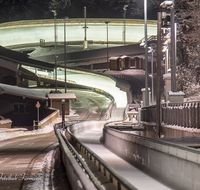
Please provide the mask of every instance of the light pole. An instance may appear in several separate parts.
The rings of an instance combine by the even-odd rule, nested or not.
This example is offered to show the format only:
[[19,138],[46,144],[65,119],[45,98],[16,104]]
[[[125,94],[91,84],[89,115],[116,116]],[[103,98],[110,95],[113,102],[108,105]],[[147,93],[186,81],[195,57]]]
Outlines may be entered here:
[[169,31],[169,29],[165,29],[164,31],[166,35],[166,31],[168,31],[167,35],[164,37],[166,40],[164,43],[164,47],[162,51],[163,52],[165,53],[165,73],[168,73],[168,69],[170,68],[170,58],[169,60],[170,54],[169,49],[169,45],[171,42],[170,38],[171,34]]
[[176,78],[176,37],[175,30],[174,13],[174,7],[175,3],[174,0],[166,0],[159,5],[163,8],[171,9],[170,10],[171,19],[170,17],[171,25],[171,54],[170,52],[171,56],[171,60],[170,62],[171,66],[171,90],[172,92],[176,92],[177,91]]
[[65,72],[65,93],[67,93],[67,87],[66,83],[67,83],[66,68],[66,25],[65,27],[66,20],[70,19],[67,17],[66,17],[63,19],[61,20],[64,21],[64,58]]
[[57,45],[57,38],[56,25],[56,17],[57,15],[56,10],[52,10],[54,17],[54,31],[55,45],[55,51],[56,53]]
[[58,56],[55,56],[55,92],[57,92],[57,60]]
[[172,92],[176,92],[177,91],[176,82],[176,59],[175,54],[176,56],[175,49],[175,29],[174,14],[174,0],[173,1],[173,5],[171,7],[171,20],[170,18],[171,22],[171,87]]
[[107,26],[107,43],[106,41],[107,45],[107,71],[108,69],[108,25],[109,21],[106,21],[105,23]]
[[123,9],[124,11],[124,31],[123,32],[124,44],[125,46],[126,38],[126,12],[128,5],[124,5]]
[[165,53],[165,73],[169,72],[168,71],[169,63],[168,57],[169,57],[168,51],[168,47],[166,47],[161,51]]
[[152,90],[151,88],[152,96],[152,105],[154,101],[154,90],[153,77],[154,79],[153,74],[154,74],[153,69],[154,68],[153,65],[153,55],[154,51],[152,47],[148,47],[149,49],[148,53],[151,53],[151,73],[152,77],[151,75],[152,79]]
[[157,84],[156,107],[156,134],[159,139],[160,137],[160,132],[161,120],[160,116],[161,118],[161,47],[161,29],[162,21],[162,17],[160,12],[158,12],[157,15]]
[[61,104],[62,102],[62,126],[64,129],[65,123],[65,99],[62,99]]
[[85,23],[84,30],[85,28],[85,32],[84,35],[85,33],[84,37],[84,41],[88,40],[86,38],[86,22],[87,24],[86,15],[86,5],[84,8],[84,13]]
[[145,34],[145,106],[149,106],[149,102],[148,87],[148,57],[147,42],[147,0],[144,0],[144,12],[145,28],[145,32],[144,30]]

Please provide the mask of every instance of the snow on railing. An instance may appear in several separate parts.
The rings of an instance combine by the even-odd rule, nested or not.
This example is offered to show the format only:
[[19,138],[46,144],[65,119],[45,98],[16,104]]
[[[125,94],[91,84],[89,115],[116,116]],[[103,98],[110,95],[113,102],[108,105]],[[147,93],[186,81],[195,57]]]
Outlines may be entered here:
[[[182,103],[166,103],[161,105],[162,115],[161,122],[168,125],[174,125],[186,127],[191,128],[200,128],[200,118],[199,120],[200,114],[200,102],[186,102]],[[145,107],[141,109],[141,121],[146,122],[156,122],[156,106],[148,106],[150,107]]]

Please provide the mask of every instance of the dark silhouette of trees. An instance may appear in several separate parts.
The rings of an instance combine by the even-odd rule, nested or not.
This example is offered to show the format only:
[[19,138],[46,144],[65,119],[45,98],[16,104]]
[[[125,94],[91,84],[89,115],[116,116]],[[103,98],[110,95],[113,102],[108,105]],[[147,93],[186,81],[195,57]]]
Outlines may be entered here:
[[[14,21],[18,20],[47,19],[52,19],[53,15],[51,11],[53,9],[57,11],[57,18],[61,18],[67,16],[71,18],[83,18],[83,7],[86,6],[87,8],[87,17],[94,18],[123,18],[123,8],[126,3],[128,6],[126,13],[127,13],[126,17],[132,19],[143,19],[144,12],[143,11],[143,1],[139,0],[50,0],[6,0],[0,0],[0,22]],[[148,0],[148,19],[156,19],[157,12],[159,11],[159,6],[160,0]]]

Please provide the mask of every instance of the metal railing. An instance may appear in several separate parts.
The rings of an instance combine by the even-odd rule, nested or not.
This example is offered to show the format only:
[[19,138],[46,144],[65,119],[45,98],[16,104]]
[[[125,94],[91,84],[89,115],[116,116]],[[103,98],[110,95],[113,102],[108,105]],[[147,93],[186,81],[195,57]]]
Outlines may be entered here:
[[[147,41],[156,41],[157,39],[157,35],[151,35],[153,36],[148,36]],[[144,41],[145,37],[144,37],[139,41],[138,42],[138,43],[142,43]]]
[[[137,190],[137,188],[136,188],[125,179],[122,177],[105,162],[97,155],[82,143],[69,131],[69,126],[67,130],[67,135],[69,135],[71,140],[73,144],[75,144],[82,154],[84,154],[93,162],[93,166],[99,167],[98,168],[99,172],[101,172],[109,181],[111,183],[115,186],[117,190],[127,189],[128,190]],[[99,189],[104,189],[86,164],[85,163],[82,158],[72,145],[69,142],[65,136],[58,130],[56,126],[54,128],[56,135],[59,140],[60,144],[60,146],[65,147],[67,146],[68,148],[72,153],[75,159],[78,163],[79,165],[93,183],[96,188]],[[65,151],[61,153],[65,154]]]
[[141,116],[140,120],[144,122],[156,122],[156,107],[154,104],[153,106],[145,107],[141,108]]
[[[162,114],[161,122],[168,125],[176,125],[191,128],[200,128],[200,118],[199,120],[200,114],[200,102],[186,102],[182,103],[170,103],[162,104],[161,108]],[[141,121],[146,122],[156,122],[156,106],[150,106],[148,107],[143,107],[141,110]]]
[[167,124],[174,125],[182,126],[190,128],[200,128],[199,117],[200,109],[199,102],[188,102],[179,104],[173,103],[169,103],[168,105],[164,104],[162,106],[162,121]]
[[71,135],[73,143],[79,148],[80,152],[84,154],[93,162],[94,166],[97,166],[102,174],[107,177],[110,182],[114,184],[117,188],[115,188],[119,190],[123,189],[132,190],[137,190],[137,188],[136,188],[125,179],[122,177],[113,169],[104,161],[96,154],[92,151],[75,137],[69,130],[69,127],[68,129],[68,133]]
[[[94,177],[89,169],[88,168],[80,157],[79,155],[62,134],[60,130],[56,128],[61,126],[61,124],[57,124],[54,126],[54,130],[59,142],[62,153],[62,160],[64,164],[69,181],[72,188],[72,189],[76,190],[81,189],[87,190],[91,189],[92,190],[99,189],[101,190],[102,189],[100,184],[99,184],[97,180],[95,182]],[[87,175],[92,179],[92,182],[94,183],[89,183],[91,182],[88,178]],[[80,186],[77,182],[78,180],[81,184]],[[71,152],[74,157],[74,159],[71,155]],[[86,175],[82,175],[85,173]],[[78,159],[78,163],[77,161]],[[84,171],[83,169],[84,167]]]

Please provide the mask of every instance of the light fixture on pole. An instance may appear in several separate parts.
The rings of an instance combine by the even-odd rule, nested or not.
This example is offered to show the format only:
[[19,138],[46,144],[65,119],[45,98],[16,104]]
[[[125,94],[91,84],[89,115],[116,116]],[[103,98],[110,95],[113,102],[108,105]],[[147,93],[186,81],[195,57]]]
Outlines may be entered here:
[[144,30],[145,36],[145,106],[149,106],[149,101],[148,86],[148,56],[147,41],[147,0],[144,0],[144,12],[145,28],[145,32]]
[[107,26],[107,43],[106,41],[107,45],[107,71],[108,69],[108,25],[109,21],[106,21],[105,23]]
[[63,19],[61,20],[64,21],[64,58],[65,72],[64,71],[65,79],[65,93],[67,93],[67,85],[66,82],[67,84],[67,80],[66,65],[66,28],[65,23],[66,25],[66,20],[70,19],[67,17],[66,17]]
[[154,90],[153,77],[154,79],[153,73],[154,75],[153,68],[154,68],[153,65],[153,57],[154,49],[152,47],[148,47],[149,51],[148,49],[148,53],[151,53],[151,71],[152,85],[151,94],[152,92],[152,101],[151,99],[153,105],[154,99]]
[[123,9],[124,11],[124,31],[123,32],[124,44],[125,46],[126,38],[126,12],[128,5],[124,5]]
[[167,2],[167,0],[163,2],[159,5],[163,8],[165,8],[170,9],[171,15],[170,22],[171,20],[171,54],[170,52],[171,56],[171,62],[170,60],[171,68],[171,90],[172,92],[176,92],[177,91],[176,78],[176,44],[175,46],[176,42],[175,26],[174,17],[174,0],[168,0]]
[[55,51],[56,53],[57,45],[57,37],[56,24],[56,17],[57,15],[56,10],[50,10],[53,12],[54,20],[54,31],[55,45]]

